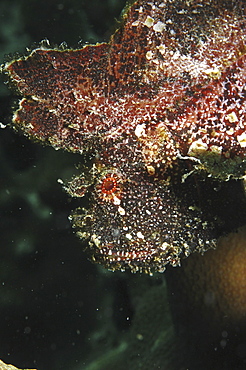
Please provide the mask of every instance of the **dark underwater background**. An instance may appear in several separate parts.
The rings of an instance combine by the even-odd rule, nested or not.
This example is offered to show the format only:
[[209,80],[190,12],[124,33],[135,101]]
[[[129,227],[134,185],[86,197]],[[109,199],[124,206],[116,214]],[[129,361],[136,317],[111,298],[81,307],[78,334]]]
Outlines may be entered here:
[[[7,127],[0,130],[0,359],[21,368],[36,368],[40,370],[96,370],[151,369],[174,370],[246,370],[246,349],[245,330],[241,335],[238,344],[227,350],[227,331],[219,328],[219,339],[210,338],[203,323],[198,322],[200,316],[196,312],[197,324],[188,322],[191,316],[177,313],[177,308],[183,313],[183,300],[179,301],[178,279],[182,279],[181,267],[168,269],[167,273],[152,276],[107,271],[89,261],[83,245],[76,237],[68,220],[69,213],[78,205],[62,189],[57,179],[67,180],[73,176],[75,166],[83,160],[81,156],[59,151],[33,143]],[[0,63],[27,53],[26,48],[34,49],[46,37],[54,48],[65,41],[70,48],[78,48],[86,42],[92,43],[107,41],[117,26],[117,21],[125,4],[125,0],[52,0],[48,1],[26,0],[0,0]],[[2,127],[11,122],[11,112],[17,98],[5,85],[3,77],[0,86],[0,120]]]

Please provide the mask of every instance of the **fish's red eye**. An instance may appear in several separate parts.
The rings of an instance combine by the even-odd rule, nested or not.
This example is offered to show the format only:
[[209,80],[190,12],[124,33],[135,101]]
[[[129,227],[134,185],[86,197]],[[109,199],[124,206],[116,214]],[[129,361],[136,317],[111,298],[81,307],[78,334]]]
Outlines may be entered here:
[[99,179],[97,186],[96,185],[97,194],[101,200],[106,201],[110,201],[114,203],[117,202],[117,199],[120,200],[122,196],[122,179],[120,175],[116,173],[112,172],[109,172],[105,174]]
[[116,191],[117,189],[117,183],[115,179],[116,178],[111,177],[107,177],[103,180],[102,185],[102,191],[106,193],[112,193]]

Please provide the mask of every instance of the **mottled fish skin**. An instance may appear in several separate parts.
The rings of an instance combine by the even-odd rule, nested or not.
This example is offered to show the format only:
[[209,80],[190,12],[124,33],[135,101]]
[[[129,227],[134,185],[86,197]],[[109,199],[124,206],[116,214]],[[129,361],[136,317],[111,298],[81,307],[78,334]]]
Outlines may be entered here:
[[[185,186],[180,185],[193,174],[221,181],[244,178],[246,167],[245,151],[246,145],[246,36],[245,3],[217,0],[165,0],[139,1],[129,5],[123,16],[121,27],[115,32],[108,43],[89,45],[77,50],[59,50],[43,46],[32,51],[28,56],[6,63],[2,68],[21,96],[19,107],[13,116],[12,126],[34,140],[51,145],[56,149],[63,149],[82,154],[88,152],[95,156],[94,163],[82,173],[75,177],[64,186],[70,195],[79,198],[89,193],[90,199],[90,209],[77,208],[70,217],[79,237],[87,239],[92,259],[112,270],[129,268],[134,272],[163,272],[166,264],[179,265],[181,256],[187,256],[194,251],[202,252],[216,245],[216,225],[195,201],[185,195]],[[200,191],[194,185],[194,200]]]

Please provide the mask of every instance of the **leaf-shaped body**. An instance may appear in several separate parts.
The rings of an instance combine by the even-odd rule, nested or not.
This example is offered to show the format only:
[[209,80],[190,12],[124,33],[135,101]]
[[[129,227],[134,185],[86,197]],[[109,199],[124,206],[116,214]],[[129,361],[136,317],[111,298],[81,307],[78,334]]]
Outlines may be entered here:
[[13,126],[35,140],[50,144],[54,147],[81,153],[88,150],[96,155],[89,182],[83,182],[86,177],[83,173],[67,184],[66,188],[71,195],[78,197],[91,192],[90,210],[77,209],[71,218],[81,237],[88,239],[95,259],[114,269],[124,269],[129,266],[133,271],[162,271],[167,263],[178,264],[181,254],[187,255],[194,250],[205,250],[215,243],[216,232],[210,215],[199,208],[199,202],[194,200],[200,192],[194,187],[194,199],[186,196],[187,189],[178,186],[194,171],[222,180],[243,178],[246,168],[245,152],[246,144],[245,116],[246,106],[246,40],[244,3],[239,1],[235,4],[229,1],[138,0],[128,7],[120,27],[107,43],[86,46],[77,50],[57,50],[41,48],[36,49],[28,56],[5,64],[4,69],[22,96],[19,106],[13,117]]

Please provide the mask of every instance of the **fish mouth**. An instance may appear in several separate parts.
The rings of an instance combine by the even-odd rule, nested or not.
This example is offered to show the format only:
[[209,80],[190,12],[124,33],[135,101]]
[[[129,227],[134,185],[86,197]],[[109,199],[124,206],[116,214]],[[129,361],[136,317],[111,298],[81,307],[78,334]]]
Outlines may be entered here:
[[174,266],[180,265],[180,257],[179,259],[180,249],[173,247],[167,248],[162,245],[158,249],[156,246],[144,245],[122,245],[109,244],[98,247],[92,249],[94,249],[92,260],[103,265],[105,267],[112,271],[119,270],[124,271],[129,268],[133,272],[141,271],[150,274],[154,272],[163,272],[167,264]]

